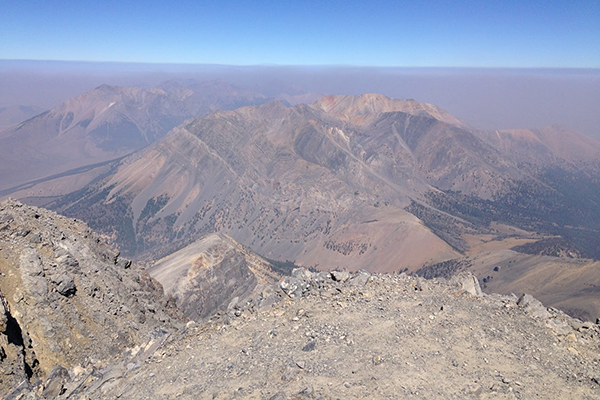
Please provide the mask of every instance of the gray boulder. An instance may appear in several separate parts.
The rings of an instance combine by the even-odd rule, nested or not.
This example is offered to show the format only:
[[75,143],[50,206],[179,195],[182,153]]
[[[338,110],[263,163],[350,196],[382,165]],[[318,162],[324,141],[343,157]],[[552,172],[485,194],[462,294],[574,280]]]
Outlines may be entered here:
[[551,316],[547,309],[539,300],[535,299],[532,295],[528,294],[524,294],[518,299],[517,305],[521,307],[530,315],[535,318],[546,319],[550,318]]
[[470,272],[464,271],[452,277],[449,282],[452,285],[474,296],[479,297],[484,296],[480,286],[478,279]]

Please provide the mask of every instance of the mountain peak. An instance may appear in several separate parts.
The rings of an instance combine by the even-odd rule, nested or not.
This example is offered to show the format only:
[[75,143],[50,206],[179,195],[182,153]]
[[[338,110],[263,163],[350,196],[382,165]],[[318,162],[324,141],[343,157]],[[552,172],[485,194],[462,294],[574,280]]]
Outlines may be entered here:
[[428,116],[453,125],[466,126],[463,122],[459,120],[446,111],[432,104],[426,103],[421,103],[411,99],[395,99],[379,94],[368,93],[354,96],[346,95],[331,95],[322,98],[313,103],[313,107],[329,113],[344,115],[349,118],[363,115],[384,113],[389,112],[402,112],[419,116]]

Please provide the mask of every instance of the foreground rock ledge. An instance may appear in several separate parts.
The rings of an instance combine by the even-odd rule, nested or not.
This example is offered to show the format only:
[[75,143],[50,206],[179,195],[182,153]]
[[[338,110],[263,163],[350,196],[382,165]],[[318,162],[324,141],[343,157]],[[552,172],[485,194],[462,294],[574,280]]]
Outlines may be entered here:
[[64,384],[82,374],[93,375],[97,369],[118,359],[132,349],[139,349],[159,340],[183,322],[171,301],[164,296],[161,286],[142,269],[119,257],[119,253],[108,246],[105,240],[80,221],[67,218],[40,208],[26,206],[16,201],[0,202],[0,395],[6,391],[15,395],[4,398],[16,398],[31,389],[49,399],[70,392]]
[[[70,396],[68,391],[61,398],[112,399],[258,399],[273,400],[296,399],[400,399],[423,398],[434,399],[597,399],[600,395],[599,375],[600,342],[598,325],[574,320],[558,310],[544,308],[529,296],[479,295],[472,277],[468,275],[448,282],[430,281],[407,275],[383,275],[331,273],[296,270],[292,277],[283,278],[279,285],[258,287],[252,299],[202,323],[191,322],[180,332],[172,335],[147,358],[125,357],[85,381],[84,389]],[[71,387],[75,387],[83,378],[72,377]]]

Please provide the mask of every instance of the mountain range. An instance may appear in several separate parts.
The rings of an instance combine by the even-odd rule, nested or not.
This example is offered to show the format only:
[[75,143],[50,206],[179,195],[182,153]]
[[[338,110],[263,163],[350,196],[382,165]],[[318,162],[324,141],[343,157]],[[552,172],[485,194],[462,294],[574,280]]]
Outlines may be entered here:
[[[600,217],[596,211],[600,200],[599,168],[600,143],[559,126],[507,131],[487,131],[473,128],[434,105],[369,94],[354,96],[326,96],[309,105],[275,101],[228,111],[218,110],[201,117],[186,120],[161,139],[125,157],[88,170],[53,179],[16,192],[19,197],[81,219],[108,235],[124,254],[147,266],[215,232],[227,235],[269,261],[322,269],[337,268],[383,272],[423,270],[422,274],[443,274],[450,264],[454,270],[467,266],[488,282],[497,291],[509,293],[516,283],[552,305],[560,304],[574,315],[593,320],[600,313],[595,277],[599,266],[591,261],[566,290],[555,269],[573,265],[559,260],[600,258]],[[526,279],[511,268],[493,269],[520,260],[531,266]],[[537,271],[553,271],[542,288],[535,283]],[[471,260],[487,252],[490,262],[478,265]],[[184,90],[174,83],[164,86],[169,90]],[[67,195],[65,188],[80,188]],[[563,293],[560,299],[547,293]]]
[[[50,110],[39,114],[0,132],[0,191],[6,193],[13,192],[20,187],[53,177],[82,172],[106,162],[120,158],[144,147],[162,137],[170,130],[188,118],[200,116],[217,109],[232,109],[251,104],[260,104],[274,98],[254,90],[232,85],[222,81],[199,82],[192,80],[171,80],[153,88],[122,87],[103,85],[70,99]],[[293,102],[298,93],[291,90],[287,93],[282,93],[278,96]]]
[[299,102],[315,95],[291,91],[281,95],[242,90],[222,82],[173,81],[151,89],[102,86],[0,133],[0,193],[55,210],[64,215],[11,200],[0,203],[0,391],[5,399],[84,398],[251,398],[263,400],[357,398],[596,398],[600,387],[597,371],[600,312],[600,143],[560,126],[491,132],[471,127],[435,105],[371,94],[322,97],[310,104]]

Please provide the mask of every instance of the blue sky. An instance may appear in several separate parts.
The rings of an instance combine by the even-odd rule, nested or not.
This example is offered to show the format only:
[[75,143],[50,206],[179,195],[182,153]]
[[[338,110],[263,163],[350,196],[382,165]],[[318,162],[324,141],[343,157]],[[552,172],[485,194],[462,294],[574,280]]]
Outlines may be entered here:
[[0,59],[66,60],[253,65],[323,65],[465,67],[553,67],[600,68],[600,0],[494,1],[336,1],[285,1],[160,1],[114,1],[0,0]]

